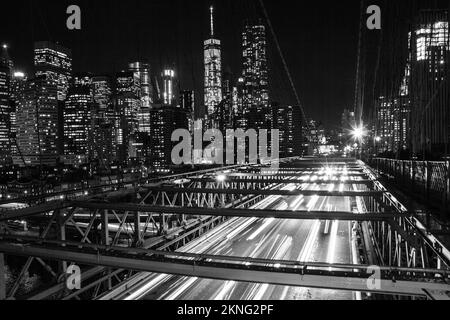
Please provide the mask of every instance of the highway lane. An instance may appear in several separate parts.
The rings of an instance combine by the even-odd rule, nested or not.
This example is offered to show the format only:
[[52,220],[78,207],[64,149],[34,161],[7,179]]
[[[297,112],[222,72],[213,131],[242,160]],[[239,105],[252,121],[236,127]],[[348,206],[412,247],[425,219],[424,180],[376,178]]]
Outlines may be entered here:
[[[295,220],[234,218],[211,232],[191,243],[180,251],[187,252],[282,260],[295,260],[309,262],[352,263],[351,223],[343,221]],[[175,276],[162,274],[148,274],[144,281],[128,292],[115,298],[128,300],[137,299],[162,299],[175,300],[214,299],[221,300],[234,299],[239,300],[284,299],[353,299],[359,297],[356,293],[345,291],[279,286],[265,284],[245,283]],[[298,210],[351,211],[350,198],[340,197],[297,196],[293,197],[270,196],[253,207],[257,209],[293,210],[293,214]],[[350,190],[352,185],[339,182],[327,184],[318,184],[321,179],[329,178],[338,173],[333,170],[322,170],[318,172],[304,172],[305,183],[300,185],[289,184],[284,189],[291,190],[295,189],[332,190],[337,189],[341,191]]]

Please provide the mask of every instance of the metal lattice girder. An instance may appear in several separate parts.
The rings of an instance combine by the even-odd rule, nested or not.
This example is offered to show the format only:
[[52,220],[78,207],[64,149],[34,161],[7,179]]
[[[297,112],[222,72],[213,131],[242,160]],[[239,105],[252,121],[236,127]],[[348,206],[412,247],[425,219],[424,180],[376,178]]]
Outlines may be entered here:
[[[243,168],[237,169],[237,172],[257,172],[272,173],[270,172],[276,173],[278,172],[291,173],[313,172],[314,173],[322,171],[329,169],[322,166],[318,166],[316,167],[308,167],[288,168],[284,167],[274,168],[267,167],[265,168]],[[363,173],[361,167],[346,167],[345,170],[335,170],[336,173],[340,173],[345,172],[350,174],[353,173]]]
[[[216,216],[241,217],[252,218],[250,217],[287,219],[298,220],[312,220],[316,219],[325,220],[364,221],[385,221],[408,216],[408,214],[384,213],[379,213],[375,212],[371,213],[335,212],[325,211],[306,211],[272,210],[248,209],[218,208],[214,209],[190,207],[170,207],[134,204],[122,203],[124,204],[116,203],[112,204],[104,203],[82,202],[73,202],[71,206],[88,209],[105,210],[115,210],[125,212],[132,212],[151,213],[180,214],[198,216]],[[132,216],[130,219],[134,219]]]
[[45,213],[49,213],[55,210],[63,209],[68,207],[68,205],[62,201],[58,201],[40,205],[19,209],[13,210],[7,210],[3,211],[3,214],[0,214],[0,221],[5,221],[13,219],[19,219],[23,217],[27,217],[31,216],[38,215]]
[[359,197],[368,196],[379,197],[388,192],[384,191],[342,191],[344,192],[334,191],[330,192],[325,190],[295,190],[291,191],[287,190],[257,190],[239,189],[229,188],[225,189],[195,188],[187,188],[187,189],[172,187],[165,187],[143,186],[147,191],[158,192],[175,193],[180,192],[194,194],[226,194],[230,195],[234,194],[239,195],[257,195],[274,196],[278,195],[283,196],[316,196],[339,197]]
[[[278,177],[249,175],[248,178],[241,178],[233,176],[226,176],[226,183],[266,183],[289,184],[298,184],[311,183],[307,180],[297,179],[285,179],[287,178],[282,176]],[[316,184],[324,184],[337,183],[357,185],[363,185],[372,186],[374,181],[368,180],[343,180],[337,179],[333,180],[329,179],[324,180],[319,180],[313,182]],[[199,178],[197,177],[188,179],[193,182],[213,183],[218,181],[213,178]]]
[[14,217],[19,217],[23,216],[24,217],[31,216],[43,213],[47,213],[56,210],[67,208],[63,201],[57,201],[34,206],[20,209],[5,210],[0,213],[0,221],[5,220],[10,220],[8,217],[9,215],[14,214]]
[[5,265],[4,254],[2,253],[0,253],[0,301],[6,299],[6,270]]
[[[55,241],[56,246],[25,244],[0,243],[0,251],[23,256],[38,256],[43,258],[59,260],[70,260],[76,263],[90,265],[99,265],[139,271],[160,273],[216,279],[293,286],[392,294],[419,296],[427,296],[428,292],[437,292],[443,295],[450,290],[450,286],[444,282],[449,280],[449,272],[442,270],[380,268],[380,286],[369,288],[368,281],[373,272],[368,266],[318,263],[303,263],[295,261],[281,261],[221,256],[202,255],[173,252],[166,252],[128,248],[116,248]],[[68,246],[75,246],[71,250]]]
[[[253,174],[258,174],[262,176],[266,176],[268,177],[273,176],[294,177],[302,177],[306,174],[300,171],[301,170],[294,172],[295,171],[290,172],[284,171],[281,168],[280,170],[268,171],[268,170],[261,172],[257,169],[249,169],[251,170],[246,170],[245,173],[241,174],[243,176],[247,176],[248,173]],[[367,174],[366,174],[362,172],[350,172],[347,174],[334,174],[333,176],[340,178],[345,177],[367,177]],[[233,175],[237,176],[240,174],[235,174]]]

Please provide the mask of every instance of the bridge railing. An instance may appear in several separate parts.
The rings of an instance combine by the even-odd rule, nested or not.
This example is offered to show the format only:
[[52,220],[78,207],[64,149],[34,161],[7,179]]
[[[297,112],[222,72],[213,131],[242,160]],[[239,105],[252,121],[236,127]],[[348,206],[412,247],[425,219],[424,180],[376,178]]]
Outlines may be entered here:
[[440,209],[444,218],[450,219],[450,161],[441,162],[423,161],[410,161],[379,158],[368,159],[368,164],[380,174],[386,175],[394,180],[396,185],[400,187],[406,193],[412,195],[424,203]]

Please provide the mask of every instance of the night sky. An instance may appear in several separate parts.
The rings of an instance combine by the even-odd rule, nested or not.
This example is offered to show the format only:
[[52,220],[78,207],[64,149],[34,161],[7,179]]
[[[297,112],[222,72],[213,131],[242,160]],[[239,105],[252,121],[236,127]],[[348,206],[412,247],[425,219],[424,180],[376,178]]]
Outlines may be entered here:
[[[197,95],[203,95],[203,40],[209,36],[209,6],[214,3],[216,15],[216,35],[222,40],[223,69],[233,73],[235,80],[239,75],[241,68],[241,32],[244,19],[254,20],[263,17],[258,0],[93,0],[14,0],[1,3],[0,41],[10,43],[10,54],[20,68],[32,74],[33,44],[34,40],[51,40],[72,48],[75,72],[111,73],[125,68],[128,62],[139,59],[149,60],[153,69],[153,74],[159,74],[164,66],[174,66],[178,73],[181,89],[194,89]],[[320,1],[264,0],[307,115],[331,127],[340,123],[340,115],[344,108],[352,108],[353,104],[360,2],[356,0],[336,1]],[[272,38],[270,35],[268,49],[272,98],[282,103],[296,103]],[[82,12],[82,31],[70,31],[66,29],[66,7],[72,4],[80,5]]]

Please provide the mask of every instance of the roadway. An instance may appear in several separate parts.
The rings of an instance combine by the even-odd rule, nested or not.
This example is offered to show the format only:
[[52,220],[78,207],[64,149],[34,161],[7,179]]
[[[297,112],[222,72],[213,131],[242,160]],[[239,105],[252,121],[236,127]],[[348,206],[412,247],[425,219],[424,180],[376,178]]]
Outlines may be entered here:
[[[179,251],[217,255],[283,260],[295,260],[307,262],[319,262],[353,264],[357,262],[352,242],[352,223],[345,221],[289,220],[249,218],[234,218],[190,243]],[[361,298],[360,294],[355,292],[308,288],[278,286],[272,285],[183,277],[164,274],[146,274],[140,274],[140,280],[124,292],[116,296],[107,295],[103,297],[121,300],[153,299],[176,300],[274,300],[338,299],[347,300]],[[269,196],[254,206],[253,209],[265,209],[298,211],[352,211],[351,197],[341,197],[297,196],[293,197],[279,196]],[[346,181],[337,179],[335,183],[323,184],[321,180],[345,176],[349,173],[343,166],[334,170],[301,171],[303,184],[288,184],[282,189],[289,190],[293,189],[340,191],[353,190],[353,185]]]

